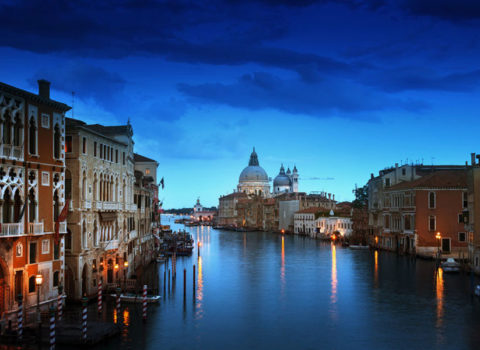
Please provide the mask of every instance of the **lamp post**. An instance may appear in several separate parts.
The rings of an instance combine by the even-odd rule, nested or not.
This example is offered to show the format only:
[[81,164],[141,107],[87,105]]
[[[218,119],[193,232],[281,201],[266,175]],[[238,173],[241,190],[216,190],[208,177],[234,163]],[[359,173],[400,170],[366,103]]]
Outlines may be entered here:
[[42,285],[43,281],[43,277],[40,273],[35,276],[35,281],[37,289],[37,322],[38,336],[37,334],[38,340],[38,345],[41,346],[41,323],[40,304],[40,286]]
[[435,236],[436,240],[437,238],[438,244],[437,259],[438,259],[437,263],[439,263],[441,251],[440,247],[441,237],[442,239],[441,234],[440,232],[437,232]]
[[127,260],[125,260],[124,263],[124,289],[125,293],[127,289],[126,283],[126,279],[128,267],[129,264]]

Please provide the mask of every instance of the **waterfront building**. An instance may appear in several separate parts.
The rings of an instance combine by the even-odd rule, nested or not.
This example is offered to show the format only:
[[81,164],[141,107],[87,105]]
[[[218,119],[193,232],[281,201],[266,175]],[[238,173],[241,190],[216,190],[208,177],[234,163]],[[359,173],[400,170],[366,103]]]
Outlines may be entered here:
[[136,208],[134,220],[133,224],[135,229],[130,232],[128,239],[128,249],[127,254],[130,268],[128,272],[128,277],[132,274],[137,275],[141,275],[143,267],[149,264],[152,260],[156,258],[155,243],[155,234],[160,224],[157,205],[158,201],[158,190],[156,174],[158,163],[154,160],[138,154],[134,154],[134,167],[135,171],[134,194],[134,201]]
[[410,253],[425,257],[434,257],[439,253],[445,258],[449,257],[460,258],[467,257],[467,240],[463,220],[463,211],[467,209],[467,173],[466,169],[435,171],[416,180],[399,183],[384,190],[384,199],[382,212],[383,220],[383,228],[378,244],[381,248],[398,251],[404,253]]
[[479,156],[472,152],[471,157],[471,164],[467,172],[467,209],[464,213],[464,219],[465,229],[467,233],[468,253],[468,258],[470,266],[475,273],[480,274],[480,196],[480,169]]
[[[404,193],[402,198],[407,198],[401,205],[409,205],[402,216],[395,214],[385,213],[384,210],[390,211],[392,194],[385,195],[392,187],[398,184],[412,182],[437,172],[447,171],[465,171],[467,167],[459,165],[441,165],[431,166],[420,164],[407,164],[400,166],[396,163],[394,167],[388,168],[380,171],[378,177],[371,174],[371,178],[368,183],[368,225],[369,239],[370,243],[384,249],[395,251],[399,250],[405,252],[409,252],[415,255],[416,249],[417,233],[410,228],[413,224],[408,222],[414,208],[409,200],[413,202],[415,199],[412,193],[408,194]],[[405,235],[399,235],[401,227],[404,227],[405,223],[403,215],[406,215],[407,219]],[[393,211],[397,211],[397,207],[393,207]],[[394,222],[388,221],[393,217]],[[396,201],[393,205],[397,205]]]
[[83,296],[91,297],[96,294],[98,280],[102,281],[104,286],[117,284],[126,272],[125,255],[130,239],[135,236],[134,222],[136,209],[133,199],[134,170],[133,153],[133,130],[129,124],[120,126],[89,125],[79,120],[67,118],[66,151],[67,166],[66,175],[66,197],[71,199],[70,211],[68,217],[68,232],[66,242],[66,279],[65,288],[68,297],[77,301]]
[[217,213],[215,210],[205,210],[205,208],[201,205],[200,200],[201,199],[197,198],[197,201],[193,208],[193,210],[192,215],[194,220],[199,221],[213,221]]
[[[64,254],[63,235],[66,231],[65,221],[59,224],[59,242],[55,243],[55,223],[65,205],[64,180],[65,157],[64,148],[65,124],[65,114],[71,107],[50,98],[50,83],[44,80],[38,80],[38,95],[0,82],[0,160],[0,317],[11,318],[18,305],[17,298],[21,294],[26,312],[37,303],[37,288],[39,288],[40,302],[43,306],[56,299],[64,279]],[[37,274],[43,277],[42,285],[37,286],[34,279]]]
[[243,192],[234,192],[228,195],[222,196],[219,198],[218,215],[217,221],[218,225],[225,226],[235,226],[242,223],[238,223],[239,218],[237,210],[237,204],[240,199],[247,198],[247,194]]
[[335,234],[341,235],[343,237],[349,237],[352,233],[352,210],[340,210],[336,213],[331,209],[329,212],[322,208],[311,207],[297,212],[294,216],[294,234],[300,234],[307,235],[313,238],[327,238]]

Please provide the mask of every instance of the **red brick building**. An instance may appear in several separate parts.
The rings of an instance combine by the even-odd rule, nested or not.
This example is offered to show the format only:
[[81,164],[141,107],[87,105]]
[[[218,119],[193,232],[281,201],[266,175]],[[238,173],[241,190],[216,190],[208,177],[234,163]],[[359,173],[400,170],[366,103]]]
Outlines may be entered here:
[[[434,257],[440,249],[443,257],[463,257],[467,251],[467,240],[463,222],[463,212],[467,207],[467,169],[458,169],[433,172],[418,179],[399,183],[384,190],[384,197],[382,214],[383,218],[383,227],[376,239],[378,246],[385,249],[408,253],[412,253],[426,257]],[[435,238],[438,232],[442,238]]]
[[[62,103],[50,99],[50,82],[39,80],[39,94],[31,93],[0,82],[0,214],[0,317],[4,316],[9,317],[12,311],[17,308],[17,296],[21,293],[27,310],[37,303],[37,287],[35,283],[35,275],[42,274],[43,282],[40,288],[40,302],[44,304],[56,297],[63,280],[64,268],[63,238],[58,246],[54,244],[54,224],[64,205],[64,176],[65,160],[64,147],[65,125],[65,112],[71,108]],[[61,223],[59,232],[66,233],[66,223]]]

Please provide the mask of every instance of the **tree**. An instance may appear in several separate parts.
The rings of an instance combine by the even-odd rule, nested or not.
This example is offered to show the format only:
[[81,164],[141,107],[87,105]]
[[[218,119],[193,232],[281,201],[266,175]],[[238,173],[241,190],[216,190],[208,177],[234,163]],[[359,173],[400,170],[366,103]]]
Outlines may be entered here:
[[366,208],[368,205],[368,185],[364,185],[363,187],[357,187],[357,185],[353,191],[352,191],[355,195],[355,199],[352,203],[354,208]]

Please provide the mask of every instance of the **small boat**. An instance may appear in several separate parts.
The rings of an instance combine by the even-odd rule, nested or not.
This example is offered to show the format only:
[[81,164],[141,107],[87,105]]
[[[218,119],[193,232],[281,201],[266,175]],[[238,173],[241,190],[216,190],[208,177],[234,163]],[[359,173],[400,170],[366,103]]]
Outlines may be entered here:
[[368,245],[349,245],[349,248],[353,250],[366,250],[370,248]]
[[[125,294],[121,294],[120,297],[121,298],[121,302],[130,303],[143,303],[143,295],[139,294],[134,294],[129,293]],[[161,300],[161,296],[159,295],[147,295],[146,299],[148,304],[149,303],[157,303]],[[116,299],[117,295],[115,294],[109,294],[112,298]]]
[[461,265],[452,258],[448,258],[446,261],[441,263],[441,267],[444,272],[459,272],[460,270]]
[[480,297],[480,285],[477,285],[474,290],[474,294],[478,297]]

